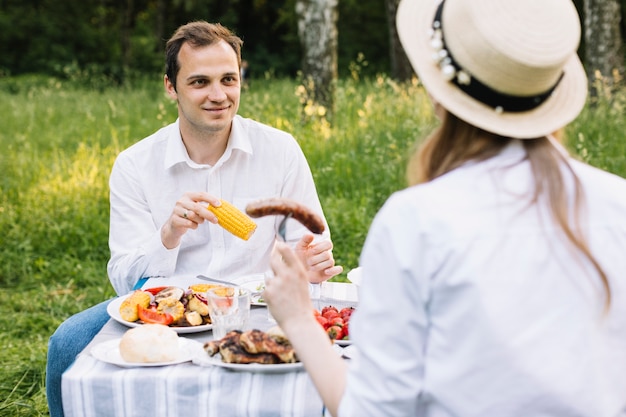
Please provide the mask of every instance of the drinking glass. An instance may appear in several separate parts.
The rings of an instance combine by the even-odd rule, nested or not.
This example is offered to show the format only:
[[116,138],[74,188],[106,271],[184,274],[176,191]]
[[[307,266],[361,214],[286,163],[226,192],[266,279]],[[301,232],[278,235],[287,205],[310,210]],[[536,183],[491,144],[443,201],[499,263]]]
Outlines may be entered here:
[[217,340],[222,338],[229,332],[233,330],[244,330],[249,320],[250,315],[251,295],[250,290],[242,287],[217,287],[209,290],[206,294],[212,326],[213,337]]

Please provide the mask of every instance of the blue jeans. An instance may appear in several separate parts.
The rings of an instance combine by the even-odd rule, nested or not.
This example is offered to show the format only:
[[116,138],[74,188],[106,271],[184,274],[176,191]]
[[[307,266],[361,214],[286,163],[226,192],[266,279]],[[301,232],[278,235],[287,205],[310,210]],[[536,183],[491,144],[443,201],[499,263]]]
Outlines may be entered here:
[[107,312],[107,305],[113,300],[110,299],[72,316],[62,323],[49,339],[46,370],[46,390],[47,400],[51,417],[64,417],[62,401],[62,375],[72,364],[80,352],[84,349],[107,322],[110,318]]

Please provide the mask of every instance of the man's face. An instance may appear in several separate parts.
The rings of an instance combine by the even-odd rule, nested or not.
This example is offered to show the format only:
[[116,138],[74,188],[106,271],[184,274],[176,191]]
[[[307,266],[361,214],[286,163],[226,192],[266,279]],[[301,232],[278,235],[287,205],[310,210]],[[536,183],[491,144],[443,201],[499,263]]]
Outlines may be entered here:
[[180,121],[198,133],[216,134],[224,131],[229,135],[231,123],[238,110],[241,89],[239,67],[236,53],[226,42],[221,41],[213,45],[195,48],[186,43],[182,45],[178,57],[180,65],[180,70],[177,76],[176,91],[169,80],[165,76],[165,84],[168,94],[178,102],[179,115]]

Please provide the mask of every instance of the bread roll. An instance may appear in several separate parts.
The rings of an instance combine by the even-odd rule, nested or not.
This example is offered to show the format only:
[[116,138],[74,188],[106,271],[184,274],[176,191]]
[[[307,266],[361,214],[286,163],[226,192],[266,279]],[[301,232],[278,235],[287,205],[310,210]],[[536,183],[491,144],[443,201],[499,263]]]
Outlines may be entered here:
[[179,351],[179,340],[178,335],[175,331],[168,327],[160,324],[145,324],[126,331],[121,340],[119,345],[120,355],[126,362],[137,363],[148,363],[169,362],[173,361],[178,357]]

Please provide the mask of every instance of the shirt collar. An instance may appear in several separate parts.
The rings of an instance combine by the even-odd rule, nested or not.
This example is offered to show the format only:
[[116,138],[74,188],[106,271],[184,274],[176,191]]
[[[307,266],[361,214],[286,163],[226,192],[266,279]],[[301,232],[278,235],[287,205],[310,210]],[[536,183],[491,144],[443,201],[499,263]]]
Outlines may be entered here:
[[247,130],[243,122],[243,118],[237,114],[233,120],[231,132],[227,146],[227,148],[217,165],[228,159],[234,150],[239,150],[245,153],[252,155],[253,151],[251,140]]
[[[523,144],[524,139],[513,139],[501,152],[499,160],[503,160],[505,164],[512,162],[517,162],[522,159],[526,158],[526,151]],[[569,154],[565,147],[555,139],[552,135],[548,135],[547,138],[550,143],[564,158],[568,158]]]
[[[164,160],[164,168],[168,169],[180,163],[185,163],[192,168],[199,168],[206,167],[206,165],[198,164],[191,160],[180,134],[179,119],[169,126],[169,131],[167,137],[167,148]],[[230,158],[234,150],[239,150],[248,154],[253,154],[253,150],[249,135],[242,121],[242,117],[237,114],[233,120],[232,127],[226,150],[215,166],[219,166]]]

